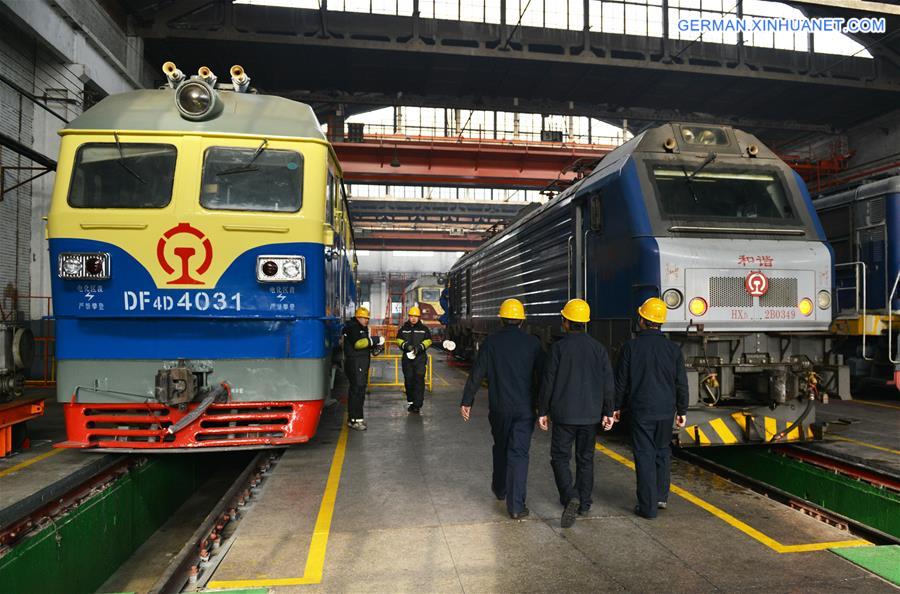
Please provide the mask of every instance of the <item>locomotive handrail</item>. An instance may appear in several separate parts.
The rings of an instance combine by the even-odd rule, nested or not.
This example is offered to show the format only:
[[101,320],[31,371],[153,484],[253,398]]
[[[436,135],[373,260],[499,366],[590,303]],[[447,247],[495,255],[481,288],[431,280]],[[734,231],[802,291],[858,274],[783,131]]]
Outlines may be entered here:
[[[854,266],[856,278],[853,289],[855,290],[855,311],[853,315],[860,316],[860,303],[862,303],[862,351],[864,360],[873,360],[872,357],[867,356],[866,342],[867,328],[867,299],[866,278],[867,274],[865,261],[856,261],[838,264],[834,266],[835,270],[842,267]],[[836,286],[835,294],[836,298],[841,288]],[[862,289],[862,299],[860,302],[860,286]],[[849,290],[850,286],[843,288]],[[860,276],[860,269],[863,271]]]
[[893,312],[892,303],[898,287],[898,283],[900,283],[900,273],[899,271],[895,278],[889,297],[885,306],[888,316],[888,337],[889,361],[895,364],[900,363],[900,362],[894,358],[894,347],[892,321],[893,321]]
[[567,241],[567,301],[571,299],[571,291],[572,269],[572,241],[575,235],[570,235]]

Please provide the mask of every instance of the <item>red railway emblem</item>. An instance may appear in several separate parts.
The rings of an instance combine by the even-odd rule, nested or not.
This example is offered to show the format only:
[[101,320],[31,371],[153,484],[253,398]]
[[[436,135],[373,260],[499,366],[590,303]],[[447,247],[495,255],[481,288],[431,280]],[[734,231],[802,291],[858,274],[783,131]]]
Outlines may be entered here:
[[752,296],[759,297],[763,296],[767,293],[769,286],[769,282],[766,276],[764,276],[760,271],[753,271],[745,278],[745,288],[748,294]]
[[[203,232],[186,222],[182,222],[166,231],[157,243],[157,258],[163,270],[170,275],[174,274],[176,270],[168,261],[166,255],[166,246],[170,239],[178,235],[185,234],[195,237],[199,241],[203,251],[203,260],[192,272],[197,275],[203,275],[209,268],[212,261],[213,251],[211,243]],[[197,248],[189,246],[178,246],[171,251],[181,261],[177,264],[180,268],[179,277],[166,283],[170,285],[197,285],[204,283],[191,276],[191,269],[190,262],[197,253]]]

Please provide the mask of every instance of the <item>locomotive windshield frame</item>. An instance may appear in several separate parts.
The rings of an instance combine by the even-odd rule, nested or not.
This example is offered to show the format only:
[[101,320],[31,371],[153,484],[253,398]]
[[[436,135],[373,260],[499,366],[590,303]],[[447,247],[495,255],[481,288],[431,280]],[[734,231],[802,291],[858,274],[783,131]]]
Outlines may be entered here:
[[639,162],[638,175],[644,189],[645,203],[654,235],[663,237],[682,236],[687,230],[692,234],[719,234],[726,232],[733,235],[759,238],[769,235],[785,239],[820,240],[808,212],[808,208],[793,179],[787,175],[782,167],[770,160],[754,160],[749,162],[746,158],[720,156],[713,162],[705,166],[689,181],[685,178],[685,184],[692,184],[694,192],[701,192],[700,184],[710,183],[716,174],[761,175],[774,178],[784,201],[790,209],[790,215],[782,218],[741,215],[729,216],[702,216],[697,213],[672,214],[664,211],[663,192],[654,171],[661,168],[673,171],[682,170],[689,177],[702,163],[695,154],[666,158],[662,155],[642,156],[635,153],[634,158]]

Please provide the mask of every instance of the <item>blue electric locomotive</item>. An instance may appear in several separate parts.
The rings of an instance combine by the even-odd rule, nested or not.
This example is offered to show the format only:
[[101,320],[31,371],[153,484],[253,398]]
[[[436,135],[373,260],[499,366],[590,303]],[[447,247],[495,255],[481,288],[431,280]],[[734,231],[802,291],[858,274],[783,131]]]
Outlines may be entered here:
[[870,182],[813,201],[835,255],[835,318],[832,329],[840,338],[836,350],[844,355],[849,365],[854,392],[891,385],[898,386],[900,358],[897,341],[900,317],[896,312],[900,307],[900,191],[900,175]]
[[450,339],[471,355],[497,322],[496,311],[503,299],[516,296],[527,306],[527,329],[549,344],[561,331],[559,313],[567,299],[581,296],[591,304],[590,333],[616,352],[619,346],[633,335],[636,307],[650,296],[661,296],[670,310],[663,331],[683,345],[691,389],[690,425],[677,436],[683,446],[775,442],[813,438],[815,398],[849,394],[849,374],[841,359],[831,352],[832,256],[802,180],[789,167],[752,135],[724,126],[669,124],[647,130],[607,155],[589,176],[517,221],[476,250],[461,258],[450,272]]

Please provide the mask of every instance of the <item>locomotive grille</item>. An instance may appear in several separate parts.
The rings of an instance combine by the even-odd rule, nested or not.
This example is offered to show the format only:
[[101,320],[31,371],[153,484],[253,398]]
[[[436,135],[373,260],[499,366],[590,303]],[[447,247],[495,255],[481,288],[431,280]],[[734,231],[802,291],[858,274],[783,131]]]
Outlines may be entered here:
[[760,298],[760,307],[797,307],[798,301],[798,286],[796,278],[770,278],[768,292]]
[[744,284],[744,279],[740,277],[710,277],[709,283],[710,307],[753,307],[752,297],[746,291]]

